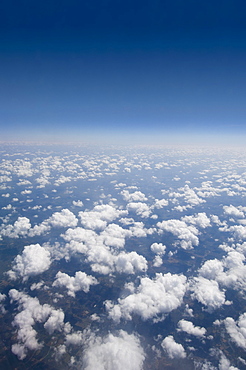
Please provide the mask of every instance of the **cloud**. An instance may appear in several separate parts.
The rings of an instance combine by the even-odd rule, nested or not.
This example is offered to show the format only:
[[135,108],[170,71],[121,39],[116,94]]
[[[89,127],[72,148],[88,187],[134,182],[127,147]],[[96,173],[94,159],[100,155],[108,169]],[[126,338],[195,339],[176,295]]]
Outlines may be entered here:
[[148,218],[150,216],[151,212],[151,210],[147,204],[142,202],[131,202],[127,204],[127,210],[131,212],[134,212],[138,215],[143,218]]
[[166,246],[161,243],[155,243],[157,242],[153,243],[150,247],[150,248],[152,251],[153,252],[156,254],[160,255],[164,255],[165,254]]
[[161,344],[162,348],[164,349],[167,354],[169,358],[174,359],[181,359],[186,357],[186,353],[182,345],[178,343],[176,343],[172,335],[165,337]]
[[53,227],[65,227],[63,228],[70,227],[76,227],[78,222],[77,218],[75,216],[70,210],[66,209],[62,209],[60,212],[56,212],[46,221]]
[[36,350],[41,348],[42,344],[37,341],[37,332],[33,327],[36,322],[41,323],[45,323],[44,326],[50,335],[56,330],[62,331],[64,324],[64,312],[60,309],[56,310],[51,306],[47,304],[41,305],[38,299],[31,297],[26,294],[15,289],[11,289],[9,292],[9,296],[12,304],[15,300],[18,304],[18,309],[19,313],[17,313],[12,324],[17,328],[17,342],[12,347],[12,351],[21,361],[25,358],[28,350]]
[[181,240],[180,244],[181,248],[186,249],[190,249],[199,244],[199,240],[197,236],[199,232],[195,226],[191,225],[188,226],[184,221],[182,221],[175,219],[170,219],[170,220],[159,222],[158,221],[157,226],[160,230],[160,233],[165,232],[163,231],[169,232],[176,236]]
[[195,336],[201,338],[203,338],[206,332],[206,330],[204,327],[194,326],[195,325],[191,322],[183,319],[178,322],[178,331],[183,331],[187,333]]
[[232,288],[236,290],[246,290],[246,267],[244,262],[246,257],[241,253],[234,250],[229,251],[227,256],[226,256],[220,261],[217,259],[211,260],[207,260],[198,271],[199,271],[199,275],[211,280],[212,279],[217,281],[220,285],[228,288]]
[[228,206],[223,206],[224,212],[226,214],[231,216],[240,217],[244,218],[244,212],[242,211],[242,207],[236,207],[232,205]]
[[185,223],[191,224],[197,226],[201,228],[205,228],[211,226],[210,220],[207,216],[206,213],[202,212],[204,213],[199,213],[195,215],[190,216],[186,216],[182,217],[182,221],[187,222]]
[[96,369],[105,370],[139,370],[143,368],[143,364],[145,357],[144,352],[140,344],[139,338],[133,334],[129,334],[121,329],[118,334],[118,335],[109,333],[106,337],[101,337],[91,334],[87,342],[86,348],[83,354],[83,368],[86,370],[92,370]]
[[0,310],[3,315],[6,311],[2,302],[6,299],[6,295],[1,293],[0,294]]
[[13,225],[4,225],[1,229],[1,234],[2,236],[6,236],[12,238],[17,238],[20,236],[26,236],[31,228],[31,224],[29,219],[26,217],[18,217],[18,218],[14,223]]
[[128,202],[143,202],[147,200],[146,195],[139,191],[132,192],[134,193],[129,193],[129,191],[127,190],[122,190],[121,193],[121,195],[124,197],[122,198]]
[[75,272],[75,277],[71,277],[65,273],[62,273],[60,270],[56,275],[56,279],[53,283],[52,285],[58,287],[64,287],[68,290],[68,294],[73,297],[75,297],[75,293],[81,290],[88,294],[91,285],[93,285],[98,284],[97,279],[92,276],[80,271]]
[[214,280],[209,280],[201,276],[199,277],[195,277],[191,286],[191,291],[192,289],[194,293],[190,296],[194,299],[196,299],[201,303],[207,307],[208,312],[212,312],[213,310],[217,309],[227,302],[225,300],[225,294],[223,290],[222,292],[219,288],[218,282]]
[[110,318],[117,322],[122,318],[130,320],[134,314],[140,315],[143,320],[156,319],[158,315],[165,315],[178,307],[182,303],[186,288],[186,277],[183,275],[173,275],[169,273],[163,275],[159,272],[153,280],[147,277],[141,278],[139,286],[135,288],[133,292],[124,298],[118,298],[118,304],[113,304],[112,301],[106,301],[105,304],[107,310]]
[[227,317],[224,321],[225,327],[233,342],[238,346],[246,350],[246,313],[242,313],[244,314],[240,315],[238,321],[236,321],[232,318],[231,317]]
[[79,212],[79,218],[80,216],[82,226],[86,228],[94,230],[98,229],[101,230],[105,229],[105,228],[109,222],[111,222],[116,219],[116,218],[125,216],[128,212],[125,210],[119,210],[114,207],[110,205],[96,205],[92,211],[83,211]]
[[26,280],[31,276],[37,275],[47,270],[48,270],[51,264],[50,253],[46,249],[42,247],[38,244],[30,244],[32,245],[25,246],[23,251],[21,255],[17,255],[14,260],[12,270],[8,271],[8,274],[11,279],[17,279],[18,277],[22,277],[24,282]]

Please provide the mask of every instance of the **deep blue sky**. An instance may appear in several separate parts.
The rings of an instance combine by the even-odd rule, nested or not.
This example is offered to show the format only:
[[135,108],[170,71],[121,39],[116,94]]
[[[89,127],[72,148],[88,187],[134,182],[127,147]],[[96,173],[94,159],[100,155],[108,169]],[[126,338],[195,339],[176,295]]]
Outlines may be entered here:
[[246,1],[206,1],[162,0],[124,1],[62,0],[58,1],[2,0],[0,6],[0,124],[2,139],[53,140],[88,140],[94,138],[114,140],[121,138],[132,141],[139,140],[165,142],[202,141],[207,134],[216,142],[221,139],[230,142],[234,136],[236,143],[239,138],[244,140],[246,132],[246,20]]

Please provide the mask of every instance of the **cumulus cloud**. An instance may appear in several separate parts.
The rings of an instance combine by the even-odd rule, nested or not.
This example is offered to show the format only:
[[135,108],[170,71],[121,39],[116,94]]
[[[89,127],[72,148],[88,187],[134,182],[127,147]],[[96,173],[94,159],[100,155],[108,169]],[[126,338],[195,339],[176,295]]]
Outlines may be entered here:
[[131,212],[135,212],[138,215],[143,218],[147,218],[149,217],[151,213],[151,209],[150,208],[146,203],[140,202],[131,202],[127,204],[127,210]]
[[242,347],[240,348],[246,349],[246,313],[242,313],[244,314],[240,315],[238,321],[236,321],[232,318],[231,317],[227,317],[224,321],[225,327],[233,342],[235,342],[237,346]]
[[28,279],[31,276],[37,275],[42,273],[47,270],[48,270],[51,264],[51,260],[49,251],[42,247],[38,244],[30,244],[32,245],[25,246],[23,251],[21,255],[17,255],[14,260],[12,270],[8,270],[8,274],[11,279],[17,279],[18,277],[22,277],[24,281]]
[[72,277],[67,274],[60,271],[56,274],[56,279],[52,285],[58,287],[64,287],[68,290],[68,294],[73,297],[75,297],[75,293],[81,290],[88,294],[91,285],[93,285],[98,284],[97,279],[90,275],[88,275],[84,272],[78,271],[75,273],[75,277]]
[[109,222],[111,222],[116,219],[116,218],[125,216],[128,212],[125,210],[120,210],[110,205],[98,205],[94,207],[92,211],[83,211],[79,212],[79,216],[81,220],[81,224],[86,228],[94,230],[98,229],[101,230],[105,229],[105,228]]
[[212,312],[213,310],[217,309],[226,303],[225,296],[225,292],[220,290],[219,287],[218,282],[214,280],[209,280],[201,276],[199,277],[195,277],[192,284],[191,289],[194,293],[191,295],[193,299],[196,299],[201,303],[207,307],[208,312]]
[[127,190],[122,190],[121,195],[124,197],[122,198],[128,202],[143,202],[147,200],[146,195],[139,191],[132,192],[134,193],[129,193],[129,191]]
[[178,322],[178,329],[179,331],[183,331],[187,333],[195,336],[201,338],[203,338],[206,332],[206,330],[204,327],[194,326],[195,325],[191,322],[183,319]]
[[206,213],[202,212],[204,213],[199,213],[195,215],[190,216],[186,216],[182,217],[182,221],[187,222],[185,223],[191,224],[197,226],[201,228],[205,228],[211,226],[210,220],[207,216]]
[[223,257],[221,261],[217,259],[211,260],[207,260],[202,266],[199,270],[199,275],[205,278],[210,279],[216,280],[221,286],[238,290],[246,290],[246,273],[245,258],[244,254],[234,250],[230,250],[227,255]]
[[20,292],[15,289],[11,289],[9,292],[9,296],[12,304],[15,300],[18,305],[18,309],[19,313],[17,313],[12,324],[17,328],[17,342],[12,347],[12,351],[21,361],[25,358],[28,350],[36,350],[41,348],[42,344],[38,342],[36,330],[33,327],[36,322],[43,323],[46,330],[51,334],[56,330],[62,331],[64,324],[64,312],[60,309],[56,310],[51,306],[47,304],[41,305],[37,297],[33,298],[22,292]]
[[195,226],[191,225],[188,226],[184,221],[182,221],[175,219],[170,219],[170,220],[159,222],[157,224],[158,229],[159,228],[161,233],[165,231],[171,233],[175,236],[176,236],[181,240],[180,244],[183,249],[190,249],[199,244],[199,240],[197,235],[200,234],[198,230]]
[[165,337],[161,344],[162,348],[164,349],[167,354],[169,358],[174,359],[181,359],[186,357],[186,353],[182,345],[176,342],[175,341],[172,335]]
[[83,368],[87,370],[92,370],[96,369],[105,370],[139,370],[143,368],[143,364],[145,357],[144,352],[140,344],[139,338],[133,334],[129,334],[121,329],[118,334],[119,335],[109,333],[106,337],[99,337],[91,334],[87,342],[83,355]]
[[242,207],[236,207],[232,205],[228,206],[223,206],[224,212],[226,214],[231,216],[240,217],[244,218],[244,213],[242,209]]
[[2,236],[6,236],[12,238],[17,238],[20,236],[26,236],[31,228],[31,224],[29,219],[26,217],[18,217],[18,218],[14,223],[13,225],[5,225],[1,228],[1,232],[0,230]]
[[152,318],[156,319],[158,315],[165,315],[178,307],[182,303],[186,288],[186,277],[183,275],[173,275],[169,273],[164,274],[158,273],[154,279],[151,279],[147,277],[141,278],[139,286],[135,288],[133,292],[124,298],[119,298],[117,304],[115,304],[111,301],[106,301],[105,304],[110,318],[117,322],[122,318],[130,320],[134,314],[140,315],[143,320],[147,320]]
[[166,246],[161,243],[153,243],[150,248],[152,251],[153,252],[156,254],[161,255],[165,254]]

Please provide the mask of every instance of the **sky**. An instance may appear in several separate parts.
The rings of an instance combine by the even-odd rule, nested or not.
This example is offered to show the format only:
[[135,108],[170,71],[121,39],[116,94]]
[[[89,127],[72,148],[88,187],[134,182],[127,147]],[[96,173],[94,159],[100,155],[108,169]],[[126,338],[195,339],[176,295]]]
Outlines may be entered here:
[[225,143],[244,144],[246,129],[245,119],[246,115],[245,95],[246,91],[246,5],[244,1],[213,1],[177,0],[163,1],[153,0],[133,1],[89,0],[32,1],[2,0],[0,6],[0,140],[51,141],[151,143]]

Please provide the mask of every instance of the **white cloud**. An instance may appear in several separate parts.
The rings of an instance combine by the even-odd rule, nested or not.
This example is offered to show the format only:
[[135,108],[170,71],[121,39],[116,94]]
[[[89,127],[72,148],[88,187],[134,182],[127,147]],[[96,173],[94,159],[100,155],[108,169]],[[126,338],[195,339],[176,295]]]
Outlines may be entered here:
[[51,306],[47,304],[41,305],[36,297],[33,298],[22,292],[20,292],[15,289],[11,289],[9,292],[9,296],[12,304],[15,300],[18,304],[18,309],[19,313],[17,313],[14,319],[13,324],[17,329],[17,343],[12,346],[12,351],[21,361],[25,358],[28,350],[36,350],[41,348],[42,344],[38,342],[37,337],[37,332],[33,327],[36,322],[41,323],[45,323],[44,326],[50,335],[56,330],[62,331],[64,324],[64,312],[60,309],[56,310]]
[[28,233],[31,227],[31,225],[30,220],[26,217],[18,217],[18,218],[14,223],[13,225],[8,225],[4,226],[1,230],[1,235],[13,238],[17,238],[20,236],[26,236]]
[[184,358],[186,357],[186,353],[182,345],[176,342],[175,341],[172,335],[165,337],[161,344],[162,347],[166,352],[169,358],[174,359],[179,359]]
[[168,200],[164,199],[160,199],[159,201],[159,199],[155,199],[155,204],[154,202],[153,208],[161,209],[162,208],[166,206],[168,206],[169,203]]
[[160,255],[164,255],[165,254],[166,246],[161,243],[155,243],[157,242],[153,243],[150,247],[150,248],[152,251],[153,252],[156,254]]
[[193,225],[197,226],[201,228],[205,228],[211,226],[210,220],[207,216],[206,213],[202,212],[204,213],[199,213],[195,215],[190,216],[186,216],[182,217],[182,221],[183,221],[189,224],[189,223]]
[[74,206],[81,207],[83,206],[83,202],[80,200],[76,201],[74,201],[72,202]]
[[183,331],[187,333],[195,336],[201,338],[203,338],[206,332],[206,330],[204,327],[194,326],[194,324],[190,321],[188,321],[183,319],[178,322],[178,329],[179,331]]
[[238,321],[234,321],[234,319],[230,317],[227,317],[224,321],[224,322],[226,329],[232,340],[234,342],[240,347],[246,350],[246,313],[242,313],[244,314],[240,315]]
[[163,261],[160,255],[156,255],[153,261],[153,266],[156,267],[160,267],[163,263]]
[[65,273],[62,273],[60,270],[56,275],[56,279],[53,283],[53,286],[64,287],[68,290],[68,294],[73,297],[75,297],[75,293],[78,291],[82,290],[86,293],[88,293],[91,285],[93,285],[98,284],[97,279],[92,276],[80,271],[75,272],[75,277],[71,277]]
[[127,210],[133,212],[134,212],[138,215],[143,218],[148,218],[150,216],[151,212],[150,208],[149,207],[146,203],[140,202],[131,202],[127,204]]
[[207,307],[208,312],[212,312],[213,310],[217,309],[227,302],[225,300],[225,294],[223,290],[222,292],[219,288],[218,282],[214,280],[209,280],[201,276],[199,277],[195,277],[192,284],[191,289],[194,293],[192,294],[192,298],[196,299],[201,303]]
[[77,218],[75,216],[72,212],[67,209],[63,209],[59,212],[55,212],[47,221],[51,226],[56,227],[76,227],[78,222]]
[[158,315],[165,315],[178,307],[182,303],[186,288],[186,277],[183,275],[173,275],[169,273],[163,275],[159,272],[153,280],[147,277],[141,278],[139,286],[130,294],[127,297],[118,299],[118,304],[114,304],[110,301],[106,301],[105,304],[109,314],[109,317],[116,321],[120,321],[121,318],[131,320],[133,314],[140,315],[143,320],[147,320],[152,318],[156,319]]
[[92,211],[83,211],[79,212],[79,216],[81,219],[81,224],[86,228],[94,230],[97,229],[101,230],[105,229],[105,228],[109,222],[111,222],[117,218],[120,217],[127,215],[128,212],[125,210],[119,210],[114,207],[110,205],[96,205]]
[[244,218],[244,213],[239,205],[239,207],[236,207],[232,205],[229,206],[223,206],[224,212],[226,214],[231,216],[240,217]]
[[37,244],[33,245],[25,246],[23,251],[21,255],[17,255],[14,260],[14,264],[13,265],[12,270],[8,271],[8,274],[11,279],[15,279],[19,277],[23,277],[23,280],[27,280],[31,276],[37,275],[49,269],[51,263],[50,254],[46,249]]
[[146,195],[139,191],[135,191],[134,193],[129,193],[129,191],[127,190],[122,190],[121,193],[121,195],[124,197],[122,198],[128,202],[143,202],[147,200]]
[[195,226],[191,225],[188,226],[184,221],[182,221],[174,219],[169,220],[156,223],[158,228],[159,226],[160,232],[166,231],[171,233],[176,236],[181,240],[180,244],[183,249],[190,249],[199,244],[199,240],[197,236],[199,233]]
[[86,348],[83,354],[83,368],[86,370],[92,370],[96,369],[105,370],[140,370],[143,368],[143,364],[145,357],[144,352],[140,344],[138,337],[133,334],[129,334],[121,329],[117,335],[109,333],[106,337],[97,337],[92,334],[87,342]]

